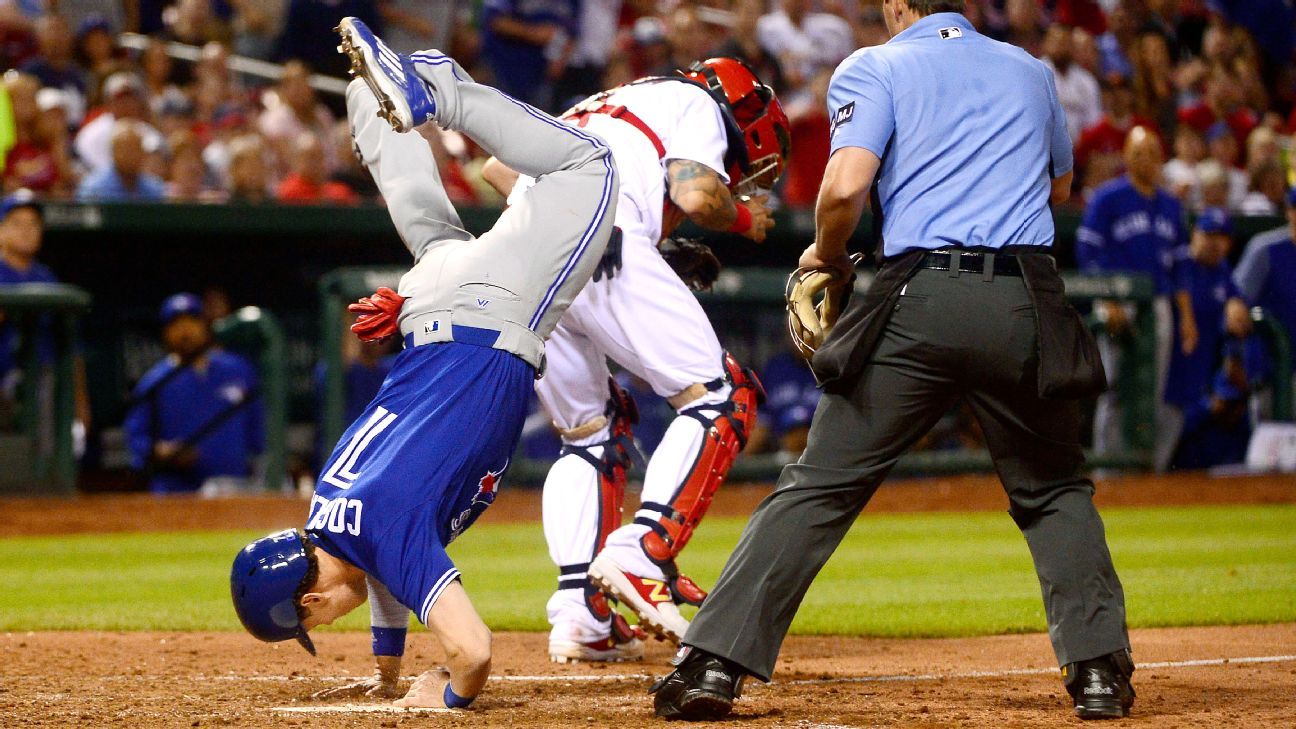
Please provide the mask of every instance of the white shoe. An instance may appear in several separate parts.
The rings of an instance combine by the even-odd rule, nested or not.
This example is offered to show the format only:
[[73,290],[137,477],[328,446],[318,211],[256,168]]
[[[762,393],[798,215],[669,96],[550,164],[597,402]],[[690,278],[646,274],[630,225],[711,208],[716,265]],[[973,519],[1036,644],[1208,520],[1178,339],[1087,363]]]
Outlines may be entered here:
[[619,644],[610,636],[605,639],[583,643],[572,640],[549,638],[549,653],[551,661],[561,664],[581,662],[620,662],[641,660],[644,655],[644,643],[636,638]]
[[626,570],[605,552],[597,556],[592,562],[588,572],[591,581],[607,594],[630,608],[639,617],[639,627],[663,639],[679,643],[687,630],[689,623],[680,613],[674,602],[669,585],[665,580],[640,577]]

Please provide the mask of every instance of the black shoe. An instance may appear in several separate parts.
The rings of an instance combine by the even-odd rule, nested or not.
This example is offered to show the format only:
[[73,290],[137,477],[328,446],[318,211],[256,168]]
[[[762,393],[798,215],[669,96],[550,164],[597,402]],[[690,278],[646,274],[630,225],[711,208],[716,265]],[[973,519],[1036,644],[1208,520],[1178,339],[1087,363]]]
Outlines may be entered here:
[[1064,681],[1074,701],[1074,714],[1081,719],[1116,719],[1128,717],[1135,698],[1135,692],[1129,680],[1134,668],[1127,650],[1105,656],[1070,664],[1063,668]]
[[649,692],[654,694],[655,715],[668,720],[706,721],[722,719],[730,713],[733,702],[740,694],[745,672],[731,662],[689,646],[682,646],[674,662],[677,667],[673,672],[654,683]]

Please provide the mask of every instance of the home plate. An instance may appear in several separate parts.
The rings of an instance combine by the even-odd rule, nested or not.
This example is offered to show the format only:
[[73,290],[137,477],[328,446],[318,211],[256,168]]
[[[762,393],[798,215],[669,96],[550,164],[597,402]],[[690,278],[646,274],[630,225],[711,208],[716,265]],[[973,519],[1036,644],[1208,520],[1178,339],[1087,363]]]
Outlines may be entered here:
[[275,707],[268,710],[278,713],[315,714],[332,714],[355,713],[380,714],[409,714],[448,713],[452,714],[461,713],[457,710],[445,708],[419,707],[406,708],[388,704],[334,704],[330,705],[282,707]]

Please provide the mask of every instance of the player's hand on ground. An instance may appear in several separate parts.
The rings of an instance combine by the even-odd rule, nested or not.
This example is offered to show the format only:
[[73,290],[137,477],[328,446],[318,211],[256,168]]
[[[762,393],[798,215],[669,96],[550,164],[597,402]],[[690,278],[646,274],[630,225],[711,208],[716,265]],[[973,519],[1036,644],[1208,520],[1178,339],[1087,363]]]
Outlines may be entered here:
[[445,687],[450,683],[450,674],[445,668],[437,668],[425,672],[416,679],[404,697],[395,702],[396,706],[411,708],[445,708],[444,697]]
[[401,658],[396,656],[375,656],[375,669],[372,676],[360,681],[315,692],[310,697],[315,700],[322,700],[340,698],[357,698],[362,696],[373,698],[396,698],[402,696],[399,685]]
[[774,220],[772,216],[772,211],[768,204],[769,200],[769,194],[760,194],[752,196],[744,196],[736,200],[737,204],[745,207],[752,213],[752,225],[742,236],[759,243],[765,240],[768,230],[774,226]]
[[382,341],[399,333],[398,319],[405,297],[386,287],[380,287],[375,293],[348,306],[348,311],[357,315],[356,322],[349,328],[361,341],[368,342]]
[[798,267],[811,269],[826,268],[831,269],[844,278],[851,276],[854,272],[855,264],[844,250],[837,255],[825,256],[818,250],[817,244],[813,243],[803,252],[798,262]]

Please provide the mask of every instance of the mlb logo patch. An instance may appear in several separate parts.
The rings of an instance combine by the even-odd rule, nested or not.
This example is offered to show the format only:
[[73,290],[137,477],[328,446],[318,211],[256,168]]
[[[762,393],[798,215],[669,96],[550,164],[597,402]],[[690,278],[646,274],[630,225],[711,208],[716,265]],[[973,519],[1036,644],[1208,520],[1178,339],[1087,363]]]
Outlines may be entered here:
[[835,134],[839,127],[851,121],[853,117],[855,102],[852,101],[840,107],[834,115],[831,124],[831,133]]
[[962,30],[957,27],[947,27],[939,29],[938,33],[942,39],[962,38]]

